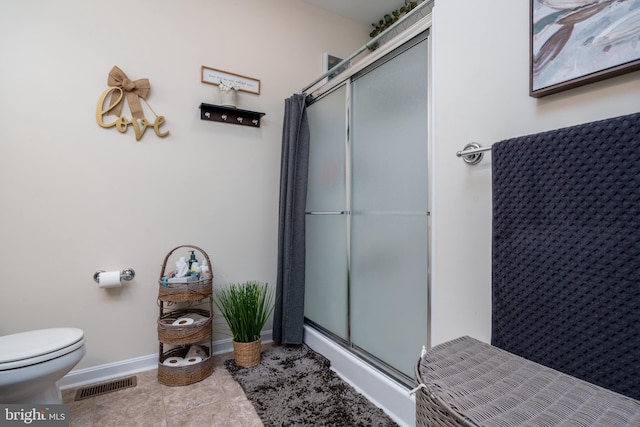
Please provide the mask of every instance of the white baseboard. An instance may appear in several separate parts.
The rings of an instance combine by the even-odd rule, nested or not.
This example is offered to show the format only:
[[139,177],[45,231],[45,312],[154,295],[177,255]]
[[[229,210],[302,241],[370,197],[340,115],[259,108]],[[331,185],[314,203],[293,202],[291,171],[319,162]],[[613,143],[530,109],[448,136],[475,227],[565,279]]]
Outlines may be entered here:
[[391,379],[312,328],[304,326],[304,342],[312,349],[330,360],[332,369],[342,378],[377,406],[381,408],[397,423],[401,426],[415,426],[415,396],[409,395],[409,390]]
[[[117,362],[97,366],[83,369],[73,370],[63,377],[58,383],[61,390],[66,389],[75,388],[106,381],[158,368],[158,354],[154,353],[148,355]],[[214,341],[212,353],[214,355],[229,353],[233,351],[232,338]],[[267,343],[272,342],[272,330],[262,332],[262,342]]]

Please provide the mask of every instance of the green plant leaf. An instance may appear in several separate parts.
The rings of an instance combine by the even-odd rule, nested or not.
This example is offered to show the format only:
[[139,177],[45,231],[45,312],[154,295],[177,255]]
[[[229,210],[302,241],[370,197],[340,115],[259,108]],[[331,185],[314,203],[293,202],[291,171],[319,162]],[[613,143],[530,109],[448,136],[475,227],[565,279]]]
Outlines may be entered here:
[[260,334],[275,306],[275,299],[273,289],[268,284],[255,281],[250,281],[239,284],[232,284],[219,290],[213,300],[227,323],[235,342],[253,342],[260,338]]
[[389,14],[385,14],[378,24],[371,24],[374,26],[375,30],[370,33],[370,37],[375,37],[396,22],[397,22],[401,14],[407,13],[414,9],[417,5],[417,1],[411,1],[405,0],[405,5],[393,11]]

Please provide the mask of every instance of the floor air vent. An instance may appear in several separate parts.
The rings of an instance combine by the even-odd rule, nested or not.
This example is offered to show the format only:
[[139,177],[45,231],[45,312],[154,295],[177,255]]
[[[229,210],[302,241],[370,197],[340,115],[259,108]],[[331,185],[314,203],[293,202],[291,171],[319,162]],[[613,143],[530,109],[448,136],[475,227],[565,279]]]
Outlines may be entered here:
[[107,382],[85,387],[77,390],[75,397],[75,401],[81,400],[101,395],[136,386],[137,384],[137,376],[133,376],[129,377]]

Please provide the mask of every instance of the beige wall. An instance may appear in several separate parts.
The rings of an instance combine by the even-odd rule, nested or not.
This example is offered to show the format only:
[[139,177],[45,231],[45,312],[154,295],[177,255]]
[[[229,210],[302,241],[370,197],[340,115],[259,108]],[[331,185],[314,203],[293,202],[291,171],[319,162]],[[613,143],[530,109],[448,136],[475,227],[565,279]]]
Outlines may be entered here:
[[[368,28],[328,14],[296,0],[245,1],[217,0],[109,2],[10,0],[0,4],[0,158],[0,269],[4,274],[0,307],[0,334],[51,326],[73,325],[86,330],[88,352],[79,367],[90,367],[156,352],[156,282],[164,255],[176,245],[187,243],[204,247],[212,258],[217,283],[250,279],[275,282],[278,187],[283,100],[320,74],[323,51],[345,56],[368,40]],[[640,81],[638,72],[536,100],[528,96],[528,2],[459,0],[441,0],[436,3],[433,32],[432,249],[433,344],[465,334],[489,341],[491,313],[491,159],[488,155],[480,166],[470,167],[454,156],[470,140],[485,145],[509,137],[640,111]],[[157,113],[166,117],[167,138],[157,138],[151,130],[137,143],[131,129],[123,135],[95,124],[95,108],[112,65],[118,65],[132,78],[149,77],[152,87],[148,102]],[[267,112],[260,130],[199,120],[199,103],[216,103],[215,87],[200,83],[201,64],[261,79],[261,95],[241,94],[239,107]],[[137,271],[135,281],[123,288],[109,291],[98,289],[91,276],[98,269],[112,270],[131,266]]]
[[[321,74],[323,51],[345,56],[368,40],[368,27],[329,14],[297,0],[191,0],[83,1],[11,0],[0,3],[0,150],[0,269],[2,273],[0,305],[0,334],[53,326],[76,326],[86,331],[87,353],[79,369],[156,353],[157,281],[164,255],[179,244],[193,244],[204,248],[212,259],[217,283],[255,279],[275,284],[276,272],[278,189],[283,100]],[[133,79],[150,78],[149,105],[167,120],[161,129],[171,131],[167,138],[158,138],[150,128],[138,143],[131,128],[124,134],[97,126],[95,115],[98,99],[107,86],[107,74],[115,64]],[[261,95],[240,93],[239,107],[266,113],[260,129],[200,121],[199,103],[217,103],[217,88],[200,82],[201,64],[261,79]],[[134,267],[137,277],[122,289],[100,290],[92,279],[95,270],[113,270]],[[146,118],[153,120],[153,114],[146,109]],[[218,332],[216,340],[229,337]]]
[[432,256],[433,344],[466,334],[485,340],[490,340],[491,304],[491,163],[490,155],[479,165],[470,167],[454,155],[469,142],[478,142],[485,146],[503,139],[640,111],[640,73],[637,72],[539,99],[528,96],[529,1],[498,0],[487,2],[472,0],[436,1],[433,36],[434,52],[434,144],[433,251]]

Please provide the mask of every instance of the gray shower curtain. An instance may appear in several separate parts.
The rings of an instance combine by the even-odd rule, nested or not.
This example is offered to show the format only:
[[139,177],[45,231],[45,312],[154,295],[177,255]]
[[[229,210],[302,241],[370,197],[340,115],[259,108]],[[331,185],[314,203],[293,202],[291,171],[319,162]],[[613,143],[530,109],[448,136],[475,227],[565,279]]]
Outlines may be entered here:
[[278,261],[276,292],[276,303],[273,322],[273,340],[282,344],[303,344],[305,257],[305,211],[307,188],[309,148],[309,132],[305,96],[301,94],[295,94],[285,101],[285,108],[281,157],[280,197],[279,206]]

